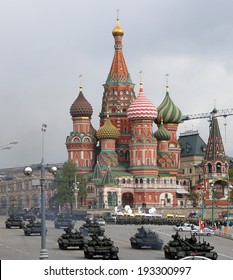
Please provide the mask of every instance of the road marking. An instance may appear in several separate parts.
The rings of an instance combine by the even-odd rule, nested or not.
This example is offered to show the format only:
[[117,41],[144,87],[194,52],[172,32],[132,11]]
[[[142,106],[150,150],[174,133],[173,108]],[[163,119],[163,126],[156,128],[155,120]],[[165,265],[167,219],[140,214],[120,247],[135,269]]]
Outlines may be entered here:
[[22,250],[20,249],[14,248],[7,245],[1,244],[0,245],[0,246],[5,247],[7,249],[11,249],[16,251],[22,253],[29,255],[30,255],[30,253]]

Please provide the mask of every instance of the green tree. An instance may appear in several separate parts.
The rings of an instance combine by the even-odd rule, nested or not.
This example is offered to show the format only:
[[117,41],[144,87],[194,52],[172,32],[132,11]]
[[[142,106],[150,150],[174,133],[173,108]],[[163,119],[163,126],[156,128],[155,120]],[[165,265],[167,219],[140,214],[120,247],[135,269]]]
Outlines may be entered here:
[[74,195],[74,190],[75,174],[77,173],[78,169],[76,163],[72,163],[71,161],[68,161],[64,163],[63,168],[58,171],[56,175],[56,191],[53,197],[49,200],[50,206],[54,206],[58,208],[59,206],[64,207],[69,207],[72,209],[75,198]]
[[193,206],[194,205],[201,200],[201,194],[197,192],[193,191],[189,193],[191,194],[188,195],[188,199],[193,202]]

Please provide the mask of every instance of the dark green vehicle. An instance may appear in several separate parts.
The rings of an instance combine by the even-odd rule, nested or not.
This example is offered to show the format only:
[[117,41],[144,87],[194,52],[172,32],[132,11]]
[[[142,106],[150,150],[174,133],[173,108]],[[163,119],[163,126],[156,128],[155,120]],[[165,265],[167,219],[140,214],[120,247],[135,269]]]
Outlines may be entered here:
[[156,250],[161,250],[163,246],[163,240],[159,238],[158,234],[153,231],[146,229],[142,226],[139,229],[138,227],[138,232],[132,237],[130,238],[131,246],[131,247],[135,249],[139,249],[143,247],[149,247]]
[[105,229],[97,223],[94,221],[95,222],[88,220],[87,219],[86,223],[83,224],[79,229],[80,233],[84,236],[88,236],[93,235],[95,234],[99,236],[103,236],[105,231]]
[[54,224],[55,228],[68,228],[73,229],[75,224],[75,223],[76,222],[69,218],[59,217],[55,219]]
[[215,247],[210,245],[210,244],[203,240],[203,242],[197,242],[197,238],[193,235],[189,238],[181,238],[177,230],[176,234],[172,235],[173,240],[169,241],[163,248],[166,260],[167,259],[179,259],[183,258],[187,256],[202,256],[210,259],[215,260],[219,257],[218,256],[217,252],[213,251]]
[[96,234],[94,234],[90,236],[92,240],[87,240],[84,245],[84,257],[87,259],[92,259],[97,256],[103,259],[104,260],[119,260],[118,256],[119,248],[115,246],[113,241],[109,238],[107,238],[104,236],[99,236]]
[[[41,229],[42,231],[41,222],[37,221],[35,221],[31,220],[30,222],[23,227],[24,232],[25,236],[36,235],[41,235]],[[46,231],[47,233],[47,228]]]
[[16,227],[23,228],[24,224],[25,226],[25,221],[24,223],[23,218],[18,216],[10,215],[10,216],[5,222],[6,229],[7,228]]
[[76,231],[73,232],[70,228],[68,228],[64,229],[65,233],[60,236],[57,241],[58,241],[59,249],[63,249],[64,250],[68,248],[68,247],[72,247],[73,248],[78,247],[79,249],[83,249],[84,245],[84,238],[81,234],[80,232]]

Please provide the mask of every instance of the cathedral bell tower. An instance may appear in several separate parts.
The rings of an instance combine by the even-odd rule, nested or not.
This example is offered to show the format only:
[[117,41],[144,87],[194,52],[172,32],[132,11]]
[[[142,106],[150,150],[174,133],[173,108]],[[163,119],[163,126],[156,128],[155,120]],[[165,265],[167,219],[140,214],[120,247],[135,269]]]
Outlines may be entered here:
[[108,111],[111,122],[118,130],[120,134],[116,141],[116,152],[117,150],[119,164],[129,162],[129,148],[128,144],[130,139],[130,132],[131,130],[129,121],[127,117],[127,111],[130,105],[135,98],[134,85],[131,80],[131,78],[127,68],[123,54],[122,47],[122,39],[124,32],[120,25],[118,17],[117,19],[116,25],[112,32],[115,42],[114,46],[115,50],[111,68],[106,81],[104,85],[104,91],[102,99],[102,107],[101,111],[99,115],[100,119],[100,127],[104,124],[106,117],[106,112]]

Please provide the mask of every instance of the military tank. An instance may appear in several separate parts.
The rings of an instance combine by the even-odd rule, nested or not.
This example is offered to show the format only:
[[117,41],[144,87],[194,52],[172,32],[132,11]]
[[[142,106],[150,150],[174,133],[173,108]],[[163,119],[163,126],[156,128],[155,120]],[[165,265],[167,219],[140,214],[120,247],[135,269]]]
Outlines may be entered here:
[[84,245],[84,257],[88,259],[92,259],[96,256],[102,257],[102,259],[107,260],[119,260],[118,256],[119,248],[115,246],[113,241],[111,239],[104,236],[100,236],[96,234],[92,234],[94,235],[90,235],[91,239],[86,241]]
[[[23,229],[24,231],[25,236],[29,236],[33,234],[37,234],[41,235],[42,225],[41,227],[41,222],[37,221],[30,220],[28,224],[24,225]],[[47,233],[47,228],[46,231]]]
[[81,234],[81,235],[85,236],[89,236],[95,234],[99,236],[103,236],[105,232],[105,229],[97,223],[94,221],[95,222],[88,220],[79,228],[79,230]]
[[70,228],[68,228],[64,229],[65,233],[60,236],[57,241],[58,241],[59,248],[64,250],[68,248],[69,247],[79,247],[79,249],[83,249],[84,245],[84,238],[82,234],[78,231],[73,232]]
[[55,229],[56,228],[68,228],[73,229],[75,224],[75,223],[72,219],[63,217],[57,217],[54,222]]
[[139,249],[143,247],[150,247],[153,249],[157,250],[161,250],[163,246],[163,240],[159,238],[158,234],[153,231],[149,230],[151,229],[146,229],[142,226],[136,230],[138,230],[138,231],[134,236],[130,238],[131,246],[131,247],[135,249]]
[[18,216],[10,215],[9,219],[8,217],[7,220],[6,219],[5,223],[6,228],[16,227],[23,228],[23,227],[25,224],[25,222],[24,222],[22,217]]
[[181,238],[177,230],[176,234],[172,235],[173,240],[169,241],[163,248],[166,260],[167,259],[180,259],[187,256],[191,256],[194,255],[199,256],[203,256],[213,260],[217,260],[218,256],[217,252],[213,251],[215,247],[210,245],[210,244],[203,240],[203,242],[197,242],[197,238],[193,235],[189,238],[185,237],[186,238]]

